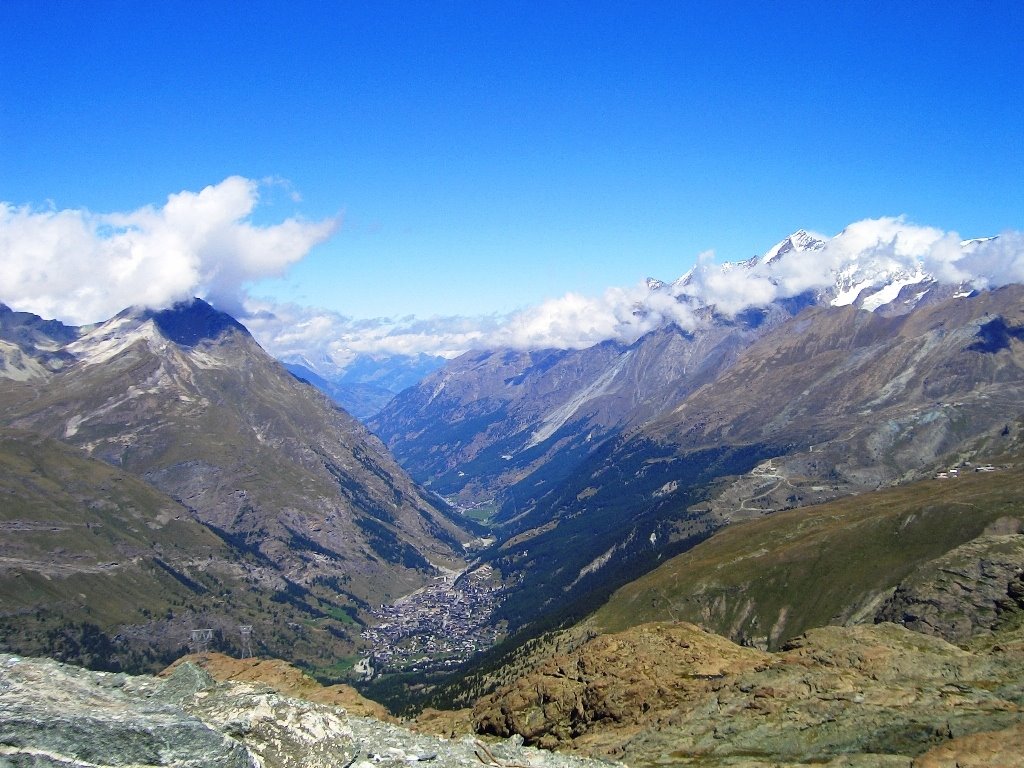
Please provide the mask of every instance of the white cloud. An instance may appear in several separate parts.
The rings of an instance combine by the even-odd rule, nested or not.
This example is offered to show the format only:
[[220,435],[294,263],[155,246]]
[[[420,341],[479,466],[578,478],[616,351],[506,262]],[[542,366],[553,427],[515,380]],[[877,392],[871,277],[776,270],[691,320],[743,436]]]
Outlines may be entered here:
[[958,234],[910,224],[902,218],[889,217],[853,223],[818,250],[791,252],[770,261],[741,264],[716,263],[713,252],[701,253],[687,280],[670,287],[641,284],[626,288],[610,288],[596,298],[572,292],[511,315],[479,318],[452,317],[357,320],[325,311],[249,301],[246,323],[265,347],[280,357],[301,356],[327,367],[343,368],[357,353],[414,354],[423,352],[451,357],[469,349],[520,348],[584,348],[610,339],[629,343],[670,321],[689,331],[698,326],[700,308],[712,305],[718,313],[730,315],[780,299],[834,286],[841,277],[852,283],[899,274],[913,276],[925,271],[941,282],[989,287],[1024,281],[1024,233],[1007,232],[992,240],[962,244]]
[[249,219],[259,199],[259,182],[235,176],[197,192],[184,191],[170,196],[161,208],[148,206],[126,213],[97,214],[84,210],[39,210],[0,203],[0,247],[4,268],[0,272],[0,299],[18,309],[78,324],[104,320],[129,305],[161,308],[194,295],[205,296],[230,311],[240,309],[244,283],[280,274],[336,231],[337,219],[313,222],[290,218],[276,225],[256,226]]
[[779,296],[778,286],[774,284],[766,269],[757,269],[751,270],[729,264],[719,265],[714,262],[713,252],[705,252],[698,257],[697,263],[691,272],[689,281],[685,288],[685,295],[692,297],[699,303],[714,305],[719,312],[728,315],[732,315],[748,307],[767,304]]
[[875,274],[925,272],[944,282],[984,288],[1024,281],[1024,233],[1008,231],[993,239],[962,244],[956,233],[915,225],[898,216],[854,222],[818,250],[786,253],[767,262],[719,264],[712,252],[701,253],[685,284],[614,287],[595,297],[569,293],[507,316],[355,319],[331,311],[248,297],[243,290],[248,282],[280,274],[336,231],[337,219],[313,222],[290,218],[276,225],[258,226],[250,221],[262,189],[283,189],[289,197],[297,197],[287,182],[277,179],[254,180],[232,177],[200,191],[172,194],[161,208],[148,206],[128,213],[99,214],[78,210],[37,210],[0,203],[0,299],[14,307],[77,324],[105,319],[129,305],[163,307],[193,295],[202,295],[238,317],[271,353],[282,358],[305,358],[323,370],[342,369],[360,354],[413,355],[424,353],[452,357],[470,349],[517,348],[584,348],[610,339],[628,343],[669,322],[689,331],[699,326],[700,309],[710,305],[726,316],[782,298],[835,285],[841,277],[853,286]]
[[569,293],[513,315],[491,339],[494,346],[506,346],[516,348],[585,348],[609,339],[630,343],[670,321],[688,329],[695,327],[696,321],[690,308],[662,290],[652,290],[645,282],[629,288],[608,288],[601,297],[590,297]]
[[469,349],[490,346],[494,334],[506,319],[495,316],[468,318],[455,316],[418,319],[414,317],[393,318],[356,319],[327,310],[249,298],[238,317],[269,352],[280,359],[289,360],[306,359],[320,371],[329,373],[343,369],[358,355],[411,355],[425,354],[454,357]]
[[1024,233],[1016,231],[1007,231],[994,238],[979,242],[969,242],[961,250],[962,256],[949,266],[960,276],[960,281],[969,282],[977,288],[994,288],[1013,283],[1024,283]]
[[902,261],[908,261],[925,256],[934,244],[943,238],[947,233],[933,227],[921,226],[909,223],[902,217],[884,217],[877,219],[862,220],[849,225],[838,235],[830,240],[827,247],[831,251],[845,257],[856,257],[866,254],[883,254]]
[[670,321],[692,330],[697,322],[691,308],[664,291],[650,291],[645,284],[626,289],[613,288],[597,299],[572,293],[507,316],[356,319],[325,310],[250,298],[239,318],[274,356],[287,360],[305,359],[324,372],[343,369],[359,354],[415,355],[423,353],[451,358],[471,349],[518,348],[583,348],[611,339],[629,343]]

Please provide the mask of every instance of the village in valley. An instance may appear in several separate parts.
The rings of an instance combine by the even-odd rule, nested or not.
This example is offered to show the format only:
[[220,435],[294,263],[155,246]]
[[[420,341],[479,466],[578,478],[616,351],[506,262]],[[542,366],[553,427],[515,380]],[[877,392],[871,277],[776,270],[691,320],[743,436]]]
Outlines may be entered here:
[[442,575],[430,584],[390,605],[381,605],[372,612],[376,624],[365,629],[361,636],[371,644],[370,657],[357,667],[366,678],[383,673],[433,671],[457,666],[479,651],[494,645],[501,631],[489,625],[497,603],[499,587],[495,582],[493,567],[483,565],[472,570]]

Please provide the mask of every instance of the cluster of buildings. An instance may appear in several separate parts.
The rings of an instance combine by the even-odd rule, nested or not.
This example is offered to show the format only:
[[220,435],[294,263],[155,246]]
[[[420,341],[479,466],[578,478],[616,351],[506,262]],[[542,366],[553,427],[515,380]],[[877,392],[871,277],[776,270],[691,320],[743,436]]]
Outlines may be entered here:
[[[935,476],[936,479],[947,479],[959,477],[961,469],[962,468],[954,466],[947,469],[947,470],[938,472]],[[973,467],[973,472],[992,472],[996,471],[996,467],[990,464],[986,464]],[[970,466],[970,463],[965,466]]]
[[456,576],[448,575],[440,577],[433,583],[391,605],[382,605],[372,612],[376,623],[361,633],[371,646],[370,662],[361,667],[366,674],[440,670],[458,665],[477,652],[494,645],[500,632],[490,623],[497,604],[499,589],[490,566],[484,565]]

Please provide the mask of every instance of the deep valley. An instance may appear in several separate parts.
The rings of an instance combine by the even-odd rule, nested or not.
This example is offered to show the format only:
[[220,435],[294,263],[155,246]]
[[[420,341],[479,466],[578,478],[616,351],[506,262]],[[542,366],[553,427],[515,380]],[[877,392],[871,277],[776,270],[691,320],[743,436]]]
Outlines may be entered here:
[[[465,739],[501,738],[448,756],[498,766],[557,763],[534,746],[635,766],[881,765],[1014,764],[1024,729],[1024,285],[977,287],[883,265],[869,248],[835,266],[835,282],[734,311],[704,301],[696,276],[647,283],[649,293],[688,321],[666,322],[628,342],[609,341],[581,349],[490,349],[408,365],[415,382],[395,394],[385,386],[344,391],[364,405],[365,426],[337,403],[342,393],[326,372],[273,360],[238,321],[199,298],[159,310],[132,307],[99,325],[74,327],[0,307],[0,652],[0,690],[23,690],[28,679],[60,674],[85,700],[99,689],[129,719],[148,690],[181,728],[207,728],[201,742],[238,762],[268,747],[217,708],[254,694],[215,680],[232,662],[276,658],[327,684],[352,683],[412,728]],[[100,765],[79,748],[10,726],[23,711],[49,718],[55,694],[36,709],[29,697],[0,712],[0,763]],[[829,252],[829,244],[799,231],[758,258],[722,268],[722,274],[783,282],[789,270]],[[374,760],[330,710],[315,711],[332,728],[330,760]],[[305,677],[271,704],[286,722],[320,686]],[[413,732],[393,731],[405,759],[432,760]],[[166,684],[130,675],[154,674],[187,653],[211,675],[182,664]],[[122,676],[108,679],[17,657],[42,657]],[[300,672],[267,666],[249,682],[273,685]],[[192,765],[132,757],[133,765]]]

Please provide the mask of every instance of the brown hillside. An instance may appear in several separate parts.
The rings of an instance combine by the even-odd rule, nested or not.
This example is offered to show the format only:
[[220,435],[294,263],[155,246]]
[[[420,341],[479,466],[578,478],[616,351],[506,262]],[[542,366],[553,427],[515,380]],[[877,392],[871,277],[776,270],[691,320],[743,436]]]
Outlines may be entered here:
[[303,699],[313,702],[341,707],[353,715],[372,717],[390,722],[397,722],[383,706],[362,696],[352,687],[341,684],[324,686],[305,673],[285,661],[274,659],[251,658],[239,659],[217,653],[204,653],[184,655],[162,672],[160,676],[167,676],[181,664],[192,663],[203,669],[215,679],[222,682],[228,681],[249,682],[263,684],[286,696]]
[[[658,765],[729,766],[830,765],[911,767],[914,757],[940,746],[955,750],[954,738],[1015,727],[1024,719],[1024,656],[1019,643],[1009,643],[994,652],[971,652],[891,623],[864,627],[827,627],[810,631],[782,652],[772,654],[738,646],[687,623],[645,625],[612,635],[595,637],[575,650],[549,658],[511,684],[480,700],[473,713],[480,732],[503,736],[519,733],[530,743],[621,759],[633,768]],[[999,754],[990,743],[985,754]]]

